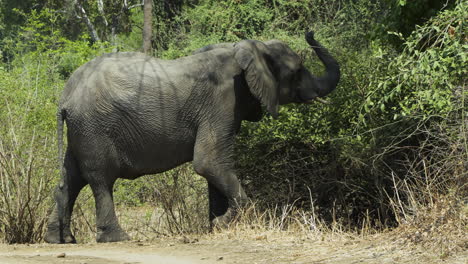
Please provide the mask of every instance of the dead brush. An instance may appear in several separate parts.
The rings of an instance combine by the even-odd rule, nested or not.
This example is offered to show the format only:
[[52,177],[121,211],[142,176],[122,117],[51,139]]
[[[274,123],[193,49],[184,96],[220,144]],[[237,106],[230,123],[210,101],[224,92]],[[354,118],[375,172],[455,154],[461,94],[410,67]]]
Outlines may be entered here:
[[137,179],[142,181],[146,189],[145,205],[138,210],[137,214],[141,215],[140,230],[135,232],[144,237],[149,238],[145,233],[152,233],[158,236],[168,236],[205,233],[208,229],[208,212],[207,185],[205,180],[201,177],[195,174],[190,166],[184,165],[158,175],[150,175]]
[[24,120],[17,120],[9,110],[4,130],[0,131],[0,221],[1,239],[8,243],[32,243],[40,241],[44,233],[49,211],[52,205],[51,192],[55,176],[57,172],[55,159],[50,160],[49,157],[56,157],[49,154],[50,148],[55,149],[48,137],[40,137],[26,128]]
[[466,249],[466,230],[468,226],[467,208],[468,186],[468,178],[467,161],[468,155],[466,142],[468,137],[465,120],[461,118],[454,122],[446,123],[438,123],[435,129],[422,129],[428,140],[421,142],[420,147],[414,150],[416,158],[408,158],[404,163],[407,173],[401,177],[391,170],[390,174],[393,184],[393,194],[387,194],[390,205],[400,226],[395,231],[395,235],[404,243],[410,243],[438,250],[442,259],[455,252]]
[[161,175],[147,177],[147,181],[152,182],[151,186],[153,186],[155,195],[152,201],[153,206],[163,208],[160,212],[160,221],[169,234],[201,233],[206,232],[208,225],[208,214],[207,185],[205,180],[201,177],[195,174],[190,166],[185,165],[172,170]]
[[[71,224],[72,231],[79,243],[84,242],[94,242],[97,233],[96,229],[95,216],[95,207],[94,198],[91,190],[89,186],[86,186],[80,193],[74,207],[74,213],[72,217]],[[133,221],[135,220],[135,217],[132,217]]]

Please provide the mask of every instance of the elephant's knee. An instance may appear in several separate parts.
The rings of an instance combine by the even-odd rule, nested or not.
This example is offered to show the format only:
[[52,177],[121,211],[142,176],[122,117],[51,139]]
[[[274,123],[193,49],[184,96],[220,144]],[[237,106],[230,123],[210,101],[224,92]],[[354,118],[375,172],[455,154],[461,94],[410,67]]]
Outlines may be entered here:
[[214,172],[211,166],[211,162],[207,161],[209,160],[205,158],[198,158],[200,159],[195,159],[193,162],[193,167],[196,173],[206,178],[207,178],[214,175]]

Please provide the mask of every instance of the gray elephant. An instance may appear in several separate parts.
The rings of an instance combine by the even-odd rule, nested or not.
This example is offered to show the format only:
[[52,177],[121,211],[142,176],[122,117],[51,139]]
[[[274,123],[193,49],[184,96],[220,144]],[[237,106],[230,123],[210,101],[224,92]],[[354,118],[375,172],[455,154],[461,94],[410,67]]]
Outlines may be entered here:
[[[88,183],[91,187],[96,205],[97,242],[108,242],[128,240],[128,236],[119,225],[114,209],[113,196],[113,186],[117,178],[134,179],[143,175],[159,173],[169,170],[186,162],[192,161],[194,170],[208,181],[210,219],[213,225],[224,224],[231,220],[237,208],[246,202],[247,197],[234,170],[233,148],[234,138],[240,127],[242,120],[257,121],[262,118],[262,104],[273,117],[278,116],[278,105],[292,103],[309,103],[328,94],[335,89],[340,77],[339,64],[314,38],[310,31],[306,36],[306,40],[327,68],[324,77],[315,77],[302,65],[300,57],[281,41],[273,40],[265,42],[246,40],[233,44],[228,43],[208,46],[199,50],[193,55],[173,60],[161,60],[139,53],[115,53],[103,55],[83,65],[72,74],[63,92],[58,109],[58,136],[59,158],[62,162],[61,179],[55,191],[56,206],[49,219],[45,241],[51,243],[76,243],[70,228],[70,220],[75,201],[81,189]],[[63,158],[63,125],[65,121],[67,126],[67,147]]]

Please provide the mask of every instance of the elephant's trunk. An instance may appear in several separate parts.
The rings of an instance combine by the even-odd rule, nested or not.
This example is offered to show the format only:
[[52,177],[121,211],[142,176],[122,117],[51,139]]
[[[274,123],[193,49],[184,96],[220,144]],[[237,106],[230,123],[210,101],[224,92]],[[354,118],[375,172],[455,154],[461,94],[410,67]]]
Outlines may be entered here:
[[305,37],[307,42],[314,50],[320,59],[326,67],[326,73],[324,76],[316,78],[314,76],[314,84],[318,97],[323,97],[327,95],[335,89],[339,81],[340,77],[340,68],[338,63],[329,53],[327,49],[314,39],[313,32],[308,32]]

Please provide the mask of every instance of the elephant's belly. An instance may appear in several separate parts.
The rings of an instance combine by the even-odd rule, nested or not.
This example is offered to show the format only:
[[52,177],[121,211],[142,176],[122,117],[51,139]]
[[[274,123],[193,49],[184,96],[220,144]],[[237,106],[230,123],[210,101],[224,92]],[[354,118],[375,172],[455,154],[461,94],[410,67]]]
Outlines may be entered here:
[[142,144],[137,147],[134,145],[129,145],[119,150],[119,157],[121,165],[121,178],[133,179],[143,175],[161,173],[176,167],[193,159],[194,139],[186,138],[182,141],[180,137],[177,141],[159,136],[158,139],[149,140],[144,144]]

